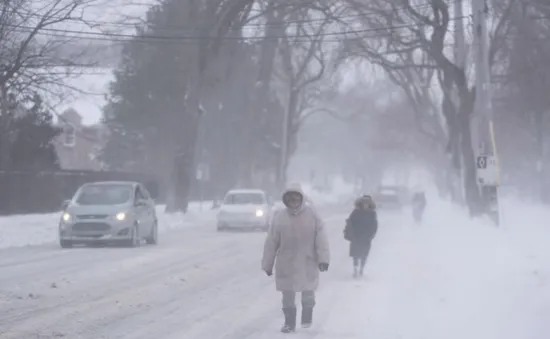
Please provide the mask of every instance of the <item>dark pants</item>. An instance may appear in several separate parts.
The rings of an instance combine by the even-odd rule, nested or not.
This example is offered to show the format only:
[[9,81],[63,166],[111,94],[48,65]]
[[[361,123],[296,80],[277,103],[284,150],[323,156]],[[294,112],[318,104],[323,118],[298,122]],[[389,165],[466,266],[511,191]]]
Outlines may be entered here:
[[[295,302],[296,292],[290,291],[283,291],[282,294],[282,302],[283,308],[295,308],[296,306]],[[315,291],[303,291],[301,294],[302,307],[306,308],[307,307],[314,307],[316,302],[315,301]]]
[[366,264],[366,257],[363,257],[359,258],[353,258],[353,261],[354,267],[359,267],[364,268]]
[[358,251],[356,252],[361,252],[353,256],[353,263],[354,267],[360,267],[362,271],[366,265],[366,261],[370,252],[371,244],[371,242],[362,245],[362,251]]

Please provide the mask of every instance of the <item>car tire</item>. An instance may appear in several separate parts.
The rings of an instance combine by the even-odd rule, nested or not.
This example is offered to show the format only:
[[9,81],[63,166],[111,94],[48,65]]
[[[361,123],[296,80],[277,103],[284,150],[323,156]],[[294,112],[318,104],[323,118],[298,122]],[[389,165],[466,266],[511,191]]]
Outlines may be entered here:
[[73,242],[69,240],[60,240],[60,246],[63,248],[72,248],[73,246]]
[[134,225],[131,230],[131,238],[127,240],[126,241],[126,246],[128,247],[135,248],[140,246],[141,244],[141,239],[139,235],[139,229],[138,225]]
[[155,221],[152,228],[151,233],[146,239],[146,243],[150,245],[157,245],[158,243],[158,223],[159,222]]

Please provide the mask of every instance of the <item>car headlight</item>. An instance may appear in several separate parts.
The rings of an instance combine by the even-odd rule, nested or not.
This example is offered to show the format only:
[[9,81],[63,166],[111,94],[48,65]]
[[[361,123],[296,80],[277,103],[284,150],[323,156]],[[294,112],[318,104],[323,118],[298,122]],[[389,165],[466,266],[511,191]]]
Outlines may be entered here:
[[115,216],[116,220],[120,221],[124,221],[126,218],[126,213],[122,212],[115,214]]
[[63,212],[62,218],[63,222],[67,223],[71,221],[71,215],[69,213],[65,212],[64,214]]
[[263,217],[264,215],[264,211],[262,210],[256,210],[256,217]]

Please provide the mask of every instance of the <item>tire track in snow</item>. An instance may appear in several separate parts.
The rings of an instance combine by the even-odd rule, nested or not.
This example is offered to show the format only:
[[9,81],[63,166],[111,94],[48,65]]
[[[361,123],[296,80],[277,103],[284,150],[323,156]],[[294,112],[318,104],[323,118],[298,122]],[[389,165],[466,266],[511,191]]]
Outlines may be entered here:
[[[115,273],[113,277],[118,280],[106,279],[94,280],[93,274],[89,276],[90,280],[82,286],[77,286],[76,290],[68,287],[67,296],[61,288],[56,294],[50,290],[46,292],[53,294],[48,299],[48,294],[35,300],[17,300],[16,305],[0,304],[0,324],[12,324],[31,319],[36,322],[40,315],[54,311],[60,319],[64,313],[58,310],[77,304],[92,304],[110,295],[121,295],[124,290],[139,292],[134,289],[156,282],[161,278],[169,277],[171,272],[187,272],[210,262],[215,259],[238,252],[240,243],[236,240],[228,239],[218,248],[211,249],[207,247],[205,251],[200,251],[190,254],[183,251],[178,254],[189,255],[177,257],[178,253],[171,250],[163,251],[160,247],[156,254],[156,261],[163,265],[155,267],[154,262],[149,261],[150,271],[141,271],[139,266],[123,272],[124,276]],[[18,304],[27,304],[28,308],[17,308]],[[6,329],[2,326],[0,334]],[[131,257],[131,250],[126,253]],[[8,311],[15,306],[15,311]],[[169,258],[176,255],[175,259]],[[86,269],[80,266],[80,270]],[[113,272],[106,272],[112,275]],[[76,295],[77,297],[69,298]]]

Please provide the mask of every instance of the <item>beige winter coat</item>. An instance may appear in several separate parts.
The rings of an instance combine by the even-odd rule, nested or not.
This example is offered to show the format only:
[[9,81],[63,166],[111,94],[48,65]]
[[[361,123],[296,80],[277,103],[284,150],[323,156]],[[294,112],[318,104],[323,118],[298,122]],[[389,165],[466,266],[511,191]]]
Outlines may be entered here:
[[278,291],[313,291],[317,289],[319,282],[319,263],[329,263],[330,257],[328,242],[323,223],[315,211],[315,209],[304,201],[299,210],[293,212],[286,208],[277,212],[272,221],[265,243],[262,264],[263,271],[271,272],[275,268],[276,287]]

